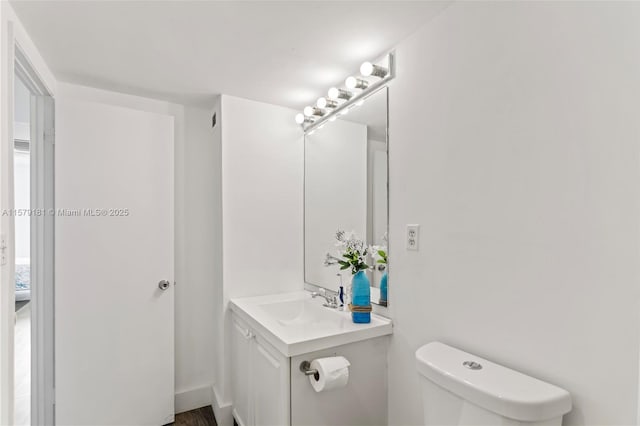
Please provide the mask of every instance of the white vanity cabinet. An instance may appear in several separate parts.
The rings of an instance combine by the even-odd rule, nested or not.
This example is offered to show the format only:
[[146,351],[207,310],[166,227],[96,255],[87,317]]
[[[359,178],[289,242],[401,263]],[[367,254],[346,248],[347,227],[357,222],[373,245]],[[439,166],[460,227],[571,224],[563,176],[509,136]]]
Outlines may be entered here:
[[[388,337],[392,332],[392,323],[387,319],[373,315],[369,324],[354,324],[348,312],[323,307],[323,300],[313,299],[308,292],[300,292],[235,299],[230,300],[231,315],[230,326],[231,379],[233,415],[239,426],[308,426],[375,426],[387,424],[387,372],[386,368]],[[317,393],[299,367],[302,362],[330,356],[345,356],[350,362],[348,383],[345,387]]]
[[282,425],[289,425],[290,379],[290,358],[283,355],[274,348],[237,316],[232,315],[232,340],[231,347],[233,360],[232,381],[233,415],[240,426]]

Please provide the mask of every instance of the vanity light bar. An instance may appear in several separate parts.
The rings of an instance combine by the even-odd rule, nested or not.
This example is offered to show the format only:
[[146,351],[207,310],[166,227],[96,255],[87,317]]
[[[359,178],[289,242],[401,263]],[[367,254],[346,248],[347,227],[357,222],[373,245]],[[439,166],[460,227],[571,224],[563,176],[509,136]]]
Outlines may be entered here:
[[328,92],[328,97],[320,97],[315,107],[309,106],[304,109],[304,114],[296,114],[296,121],[306,133],[311,134],[314,130],[322,127],[326,122],[335,120],[337,116],[347,114],[349,109],[362,104],[365,98],[385,85],[395,77],[395,70],[394,53],[390,52],[379,62],[386,63],[387,67],[365,61],[360,68],[361,75],[357,77],[351,76],[346,79],[345,83],[346,89],[333,87]]

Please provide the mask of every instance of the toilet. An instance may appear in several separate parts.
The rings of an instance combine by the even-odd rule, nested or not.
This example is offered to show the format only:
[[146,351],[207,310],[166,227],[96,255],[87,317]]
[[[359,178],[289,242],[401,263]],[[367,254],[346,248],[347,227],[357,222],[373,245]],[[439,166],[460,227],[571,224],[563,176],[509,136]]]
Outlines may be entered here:
[[425,425],[431,426],[468,425],[505,426],[525,425],[530,426],[550,426],[561,425],[563,415],[569,412],[572,406],[570,394],[566,390],[470,354],[439,342],[431,342],[419,348],[416,352],[417,368],[421,378]]

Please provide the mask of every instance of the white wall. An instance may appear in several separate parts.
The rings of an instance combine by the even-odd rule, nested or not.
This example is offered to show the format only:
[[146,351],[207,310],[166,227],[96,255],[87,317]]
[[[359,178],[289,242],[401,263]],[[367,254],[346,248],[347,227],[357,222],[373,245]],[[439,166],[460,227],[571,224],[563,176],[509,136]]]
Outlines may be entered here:
[[[573,396],[574,408],[565,425],[636,424],[638,372],[639,231],[640,147],[640,55],[640,5],[636,3],[586,3],[460,2],[454,4],[397,48],[397,77],[390,90],[390,193],[391,278],[390,303],[395,326],[389,360],[389,405],[390,425],[421,424],[423,414],[413,353],[420,345],[437,339],[566,388]],[[405,252],[403,241],[406,223],[421,224],[420,252]]]
[[[339,281],[335,274],[339,272],[339,266],[325,267],[324,263],[326,254],[340,256],[336,247],[335,233],[339,229],[347,232],[354,231],[360,239],[367,240],[367,125],[340,120],[336,120],[306,136],[304,151],[304,228],[305,282],[332,289],[337,292],[339,288]],[[352,273],[348,270],[344,271],[344,284],[348,283]]]
[[[14,83],[14,102],[13,135],[14,140],[18,139],[30,141],[30,106],[31,94],[19,78],[15,78]],[[14,150],[14,208],[29,210],[31,193],[30,186],[30,157],[29,152],[19,151]],[[18,263],[28,263],[30,258],[30,216],[26,215],[14,218],[15,232],[15,255]]]
[[213,304],[211,305],[215,318],[215,323],[213,335],[215,344],[214,350],[215,354],[213,359],[214,383],[213,389],[214,393],[213,402],[214,412],[218,425],[225,426],[223,419],[230,417],[230,402],[225,399],[225,360],[224,353],[225,323],[223,277],[222,220],[222,132],[223,126],[221,101],[223,96],[217,96],[214,105],[210,111],[209,118],[216,114],[216,125],[214,133],[214,142],[216,148],[212,167],[215,171],[215,183],[216,189],[215,196],[217,205],[214,217],[212,214],[211,223],[218,232],[215,243],[215,250],[211,253],[211,257],[216,260],[218,267],[215,274],[215,280]]
[[[30,156],[28,152],[20,151],[15,150],[14,155],[14,205],[16,209],[24,209],[26,212],[30,207],[30,197],[31,193],[30,182]],[[17,264],[30,264],[30,215],[26,215],[15,217],[15,255]]]
[[214,308],[216,300],[220,300],[222,277],[221,229],[220,128],[219,122],[214,129],[211,124],[211,110],[185,106],[185,140],[182,160],[178,160],[183,168],[178,192],[182,194],[182,199],[176,206],[181,212],[179,223],[183,237],[180,244],[181,249],[175,261],[180,265],[181,276],[176,287],[176,392],[187,400],[183,403],[177,398],[177,412],[188,410],[212,403],[211,387],[215,376],[215,347],[218,317]]
[[[226,303],[230,298],[299,290],[303,288],[302,222],[303,192],[303,142],[301,129],[294,123],[295,110],[224,95],[221,100],[222,166],[223,294],[224,301],[220,312],[227,321]],[[220,353],[225,353],[225,363],[220,370],[216,382],[216,392],[226,401],[230,397],[228,370],[230,357],[227,333],[219,339]]]
[[303,144],[302,133],[291,117],[295,116],[295,111],[283,107],[222,95],[222,198],[223,220],[223,269],[225,300],[235,297],[250,296],[302,289],[302,248]]
[[13,119],[14,123],[14,139],[19,139],[30,140],[30,133],[31,97],[31,93],[20,78],[14,78],[14,114]]

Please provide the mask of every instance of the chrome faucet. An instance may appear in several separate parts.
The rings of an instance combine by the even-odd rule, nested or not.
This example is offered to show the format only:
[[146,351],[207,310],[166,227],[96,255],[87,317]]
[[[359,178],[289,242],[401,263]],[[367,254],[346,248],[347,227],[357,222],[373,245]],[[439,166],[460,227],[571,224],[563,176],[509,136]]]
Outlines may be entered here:
[[338,308],[338,294],[330,290],[327,290],[321,287],[318,292],[312,292],[311,294],[312,298],[319,296],[323,297],[326,302],[322,306],[329,308],[334,309]]

